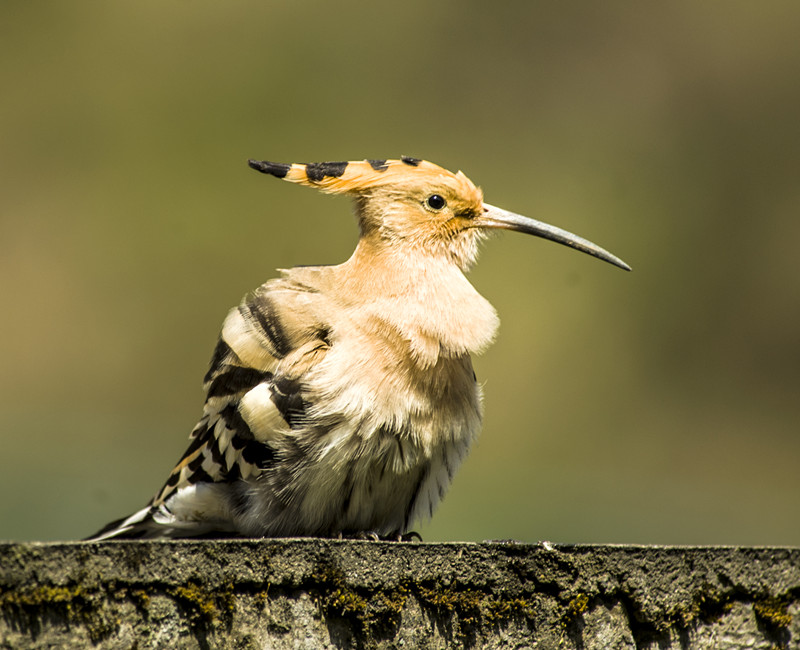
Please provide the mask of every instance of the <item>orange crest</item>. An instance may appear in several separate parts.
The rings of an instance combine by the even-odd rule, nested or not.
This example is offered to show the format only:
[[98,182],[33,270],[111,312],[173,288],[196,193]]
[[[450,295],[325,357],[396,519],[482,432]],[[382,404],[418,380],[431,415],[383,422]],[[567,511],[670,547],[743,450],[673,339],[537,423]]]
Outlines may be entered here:
[[433,163],[418,159],[404,156],[399,159],[369,160],[356,161],[289,164],[250,160],[249,165],[258,171],[292,182],[316,188],[327,193],[350,193],[357,194],[377,187],[391,185],[399,188],[440,183],[454,188],[459,194],[468,196],[480,192],[462,172],[453,173]]

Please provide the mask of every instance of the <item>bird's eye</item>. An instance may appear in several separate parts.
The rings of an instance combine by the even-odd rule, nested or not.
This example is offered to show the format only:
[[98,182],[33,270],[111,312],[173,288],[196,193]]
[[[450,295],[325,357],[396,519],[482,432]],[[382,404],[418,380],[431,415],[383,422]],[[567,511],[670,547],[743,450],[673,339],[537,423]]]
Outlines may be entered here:
[[437,194],[433,194],[426,199],[425,203],[431,210],[437,211],[443,209],[446,205],[446,200],[442,196]]

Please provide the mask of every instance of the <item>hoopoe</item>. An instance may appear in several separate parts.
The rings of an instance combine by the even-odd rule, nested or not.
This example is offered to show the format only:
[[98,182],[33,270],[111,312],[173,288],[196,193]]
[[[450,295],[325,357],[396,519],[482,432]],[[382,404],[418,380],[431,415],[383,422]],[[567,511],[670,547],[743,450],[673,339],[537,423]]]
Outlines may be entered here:
[[489,229],[516,230],[562,243],[630,271],[624,262],[598,246],[571,233],[484,203],[482,192],[461,172],[453,173],[427,161],[404,157],[396,160],[286,164],[250,160],[250,167],[289,182],[353,196],[361,236],[352,257],[340,265],[295,267],[260,286],[227,315],[203,383],[207,396],[202,417],[190,435],[191,443],[162,488],[145,508],[100,530],[90,539],[216,536],[334,536],[402,539],[413,522],[431,516],[480,430],[482,416],[481,395],[469,354],[483,351],[494,338],[499,320],[493,307],[471,286],[463,273],[476,261],[478,243]]

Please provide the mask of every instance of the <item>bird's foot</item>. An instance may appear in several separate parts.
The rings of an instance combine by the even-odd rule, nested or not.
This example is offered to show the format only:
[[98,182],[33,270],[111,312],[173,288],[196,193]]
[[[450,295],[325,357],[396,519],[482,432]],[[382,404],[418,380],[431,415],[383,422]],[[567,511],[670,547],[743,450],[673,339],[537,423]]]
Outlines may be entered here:
[[339,539],[343,539],[363,541],[381,541],[382,539],[375,531],[360,531],[353,533],[346,533],[340,532],[338,536]]
[[354,533],[339,533],[338,539],[346,539],[366,541],[382,541],[403,542],[422,541],[421,535],[414,531],[403,533],[395,533],[387,535],[381,535],[373,531],[362,531]]
[[415,541],[422,542],[423,540],[421,536],[418,532],[414,531],[409,531],[398,536],[397,541],[402,542],[413,542]]

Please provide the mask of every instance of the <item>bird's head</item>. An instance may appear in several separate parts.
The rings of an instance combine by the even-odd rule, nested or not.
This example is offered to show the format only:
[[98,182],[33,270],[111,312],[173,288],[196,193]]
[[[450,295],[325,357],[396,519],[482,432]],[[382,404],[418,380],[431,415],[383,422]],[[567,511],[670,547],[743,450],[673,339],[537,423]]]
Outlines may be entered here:
[[449,258],[462,269],[468,268],[476,259],[478,241],[489,229],[506,229],[519,231],[549,239],[595,256],[626,270],[631,268],[612,254],[586,240],[564,230],[484,203],[482,191],[460,171],[454,173],[430,162],[403,156],[400,160],[375,160],[298,164],[289,164],[249,160],[252,168],[288,181],[317,188],[324,192],[351,194],[356,198],[358,216],[362,237],[384,246],[404,246],[418,254]]

